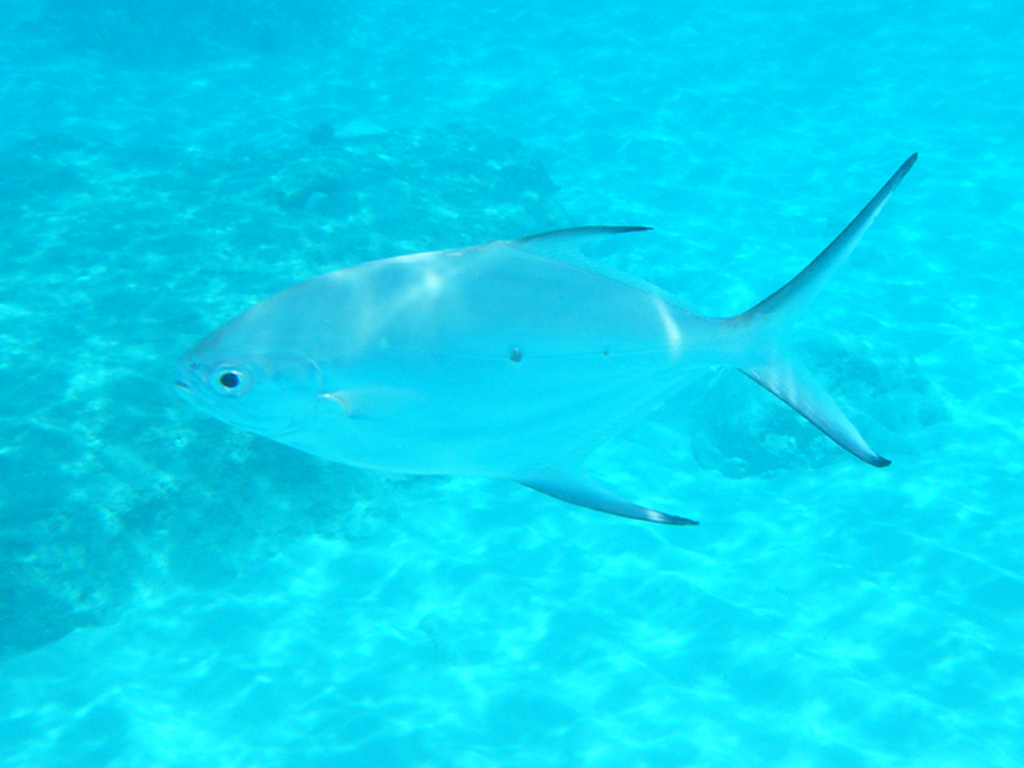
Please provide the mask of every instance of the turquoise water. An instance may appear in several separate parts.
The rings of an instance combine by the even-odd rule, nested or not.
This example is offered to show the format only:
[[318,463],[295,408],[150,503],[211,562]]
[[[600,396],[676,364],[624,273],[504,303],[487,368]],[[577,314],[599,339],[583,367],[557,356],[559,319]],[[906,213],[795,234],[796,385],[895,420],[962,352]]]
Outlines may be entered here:
[[[1024,571],[1021,239],[1024,177],[1022,17],[1015,3],[745,2],[722,4],[374,2],[332,3],[237,2],[4,0],[0,39],[0,763],[11,766],[453,766],[1012,766],[1024,764]],[[502,480],[385,477],[323,463],[193,412],[172,393],[173,365],[185,348],[252,303],[303,278],[373,258],[588,224],[653,225],[655,232],[600,245],[590,256],[666,288],[707,314],[737,313],[777,288],[823,248],[913,150],[922,156],[865,239],[793,334],[804,358],[892,467],[878,471],[849,457],[736,371],[711,372],[591,456],[586,468],[633,500],[702,521],[698,528],[663,528],[584,511]]]

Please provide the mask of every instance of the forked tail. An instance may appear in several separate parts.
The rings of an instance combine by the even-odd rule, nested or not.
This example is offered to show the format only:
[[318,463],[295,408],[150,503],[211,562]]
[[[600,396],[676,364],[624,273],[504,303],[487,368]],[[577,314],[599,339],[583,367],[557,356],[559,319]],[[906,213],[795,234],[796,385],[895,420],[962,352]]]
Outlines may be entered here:
[[745,355],[738,367],[745,374],[788,404],[843,448],[872,465],[882,467],[892,463],[873,451],[835,402],[790,350],[780,343],[780,333],[792,323],[813,299],[836,269],[848,256],[917,159],[917,153],[911,155],[857,216],[829,246],[787,284],[747,311],[726,321],[751,338],[750,345],[745,345]]

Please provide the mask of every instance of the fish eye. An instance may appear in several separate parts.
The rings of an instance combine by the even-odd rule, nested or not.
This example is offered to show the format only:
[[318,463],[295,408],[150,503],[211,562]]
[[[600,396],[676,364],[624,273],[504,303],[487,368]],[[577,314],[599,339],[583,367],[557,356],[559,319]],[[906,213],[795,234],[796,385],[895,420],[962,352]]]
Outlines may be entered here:
[[216,370],[211,378],[214,388],[219,394],[235,396],[243,394],[249,388],[250,378],[247,372],[236,368],[227,367]]

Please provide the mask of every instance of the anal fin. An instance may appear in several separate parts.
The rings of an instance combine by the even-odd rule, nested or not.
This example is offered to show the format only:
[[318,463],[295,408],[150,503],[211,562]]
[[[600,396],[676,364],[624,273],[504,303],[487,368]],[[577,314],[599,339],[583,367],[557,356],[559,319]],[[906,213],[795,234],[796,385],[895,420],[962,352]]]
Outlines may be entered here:
[[573,505],[619,516],[670,525],[698,525],[697,521],[670,515],[621,500],[586,476],[572,475],[550,469],[513,479],[525,486]]

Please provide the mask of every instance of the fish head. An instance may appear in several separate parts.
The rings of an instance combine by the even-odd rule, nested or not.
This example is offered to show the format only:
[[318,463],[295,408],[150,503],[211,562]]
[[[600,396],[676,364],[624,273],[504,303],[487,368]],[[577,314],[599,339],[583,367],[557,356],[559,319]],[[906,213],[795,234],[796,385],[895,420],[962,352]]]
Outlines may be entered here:
[[321,376],[318,366],[312,358],[285,346],[250,348],[243,344],[235,344],[222,329],[201,342],[182,356],[177,367],[175,387],[180,396],[203,411],[231,425],[277,440],[303,429],[313,420],[321,390]]

